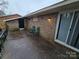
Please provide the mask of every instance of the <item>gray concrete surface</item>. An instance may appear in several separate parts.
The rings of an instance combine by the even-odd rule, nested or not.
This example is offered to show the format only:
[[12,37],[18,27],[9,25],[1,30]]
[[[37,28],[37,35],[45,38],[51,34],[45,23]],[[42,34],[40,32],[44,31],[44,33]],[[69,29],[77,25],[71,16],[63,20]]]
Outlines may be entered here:
[[32,38],[31,36],[27,36],[25,32],[21,31],[23,32],[15,32],[11,33],[13,32],[9,33],[9,34],[7,38],[8,39],[5,43],[4,48],[3,55],[2,59],[70,59],[69,55],[66,54],[66,52],[70,51],[70,50],[64,47],[57,44],[54,44],[52,45],[46,41],[45,40]]

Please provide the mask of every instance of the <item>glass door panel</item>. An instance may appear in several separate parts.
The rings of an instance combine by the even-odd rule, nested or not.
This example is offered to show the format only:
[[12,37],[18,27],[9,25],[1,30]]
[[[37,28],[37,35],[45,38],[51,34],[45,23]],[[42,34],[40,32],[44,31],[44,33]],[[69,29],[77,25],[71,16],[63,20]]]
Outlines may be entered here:
[[78,35],[74,46],[79,49],[79,33]]
[[71,29],[67,40],[67,44],[68,44],[74,47],[79,49],[79,11],[78,11],[76,12],[75,12],[73,20],[71,27]]
[[70,45],[74,46],[75,47],[79,48],[78,46],[79,44],[79,14],[78,12],[78,17],[77,17],[73,31],[72,37],[71,38]]
[[75,24],[78,14],[75,14],[73,18],[73,20],[70,30],[69,35],[67,40],[67,44],[71,45],[70,44],[72,39],[71,39],[73,32],[73,31]]
[[68,32],[71,22],[73,14],[73,12],[66,12],[68,13],[64,13],[60,14],[60,20],[58,29],[57,38],[59,40],[65,42],[68,34]]

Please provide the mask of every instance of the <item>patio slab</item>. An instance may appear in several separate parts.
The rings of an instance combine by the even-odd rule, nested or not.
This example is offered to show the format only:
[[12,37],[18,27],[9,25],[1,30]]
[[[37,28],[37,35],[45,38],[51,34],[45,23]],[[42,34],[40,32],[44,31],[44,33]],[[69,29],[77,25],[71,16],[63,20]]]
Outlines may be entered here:
[[5,43],[4,48],[3,55],[2,59],[76,59],[76,57],[69,57],[71,56],[66,53],[67,52],[73,52],[67,48],[64,47],[54,43],[53,45],[52,45],[46,41],[41,39],[42,38],[37,39],[30,37],[32,36],[27,36],[25,31],[21,31],[17,32],[12,32],[14,33],[10,32],[7,38],[8,39]]

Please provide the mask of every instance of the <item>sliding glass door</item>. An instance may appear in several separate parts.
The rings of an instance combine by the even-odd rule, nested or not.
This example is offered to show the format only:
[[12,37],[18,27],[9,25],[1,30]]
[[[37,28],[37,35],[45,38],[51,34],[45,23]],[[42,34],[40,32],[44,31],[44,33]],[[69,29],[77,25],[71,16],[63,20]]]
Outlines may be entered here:
[[71,12],[64,12],[59,14],[59,18],[57,28],[56,36],[55,37],[57,38],[55,38],[58,43],[59,41],[60,45],[61,43],[66,46],[67,46],[72,49],[75,50],[79,51],[79,11],[73,11]]

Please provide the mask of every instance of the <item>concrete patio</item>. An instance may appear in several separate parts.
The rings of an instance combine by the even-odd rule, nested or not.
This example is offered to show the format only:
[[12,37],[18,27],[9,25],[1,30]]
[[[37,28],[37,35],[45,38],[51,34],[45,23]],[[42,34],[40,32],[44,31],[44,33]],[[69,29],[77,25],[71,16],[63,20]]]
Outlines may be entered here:
[[51,44],[50,43],[46,41],[41,38],[37,39],[38,38],[34,38],[30,36],[27,36],[25,31],[20,31],[16,32],[9,32],[9,34],[7,38],[8,39],[5,43],[4,48],[3,55],[2,59],[76,59],[76,57],[70,57],[70,55],[66,53],[69,52],[73,52],[71,50],[66,48],[63,46],[61,46],[55,43]]

